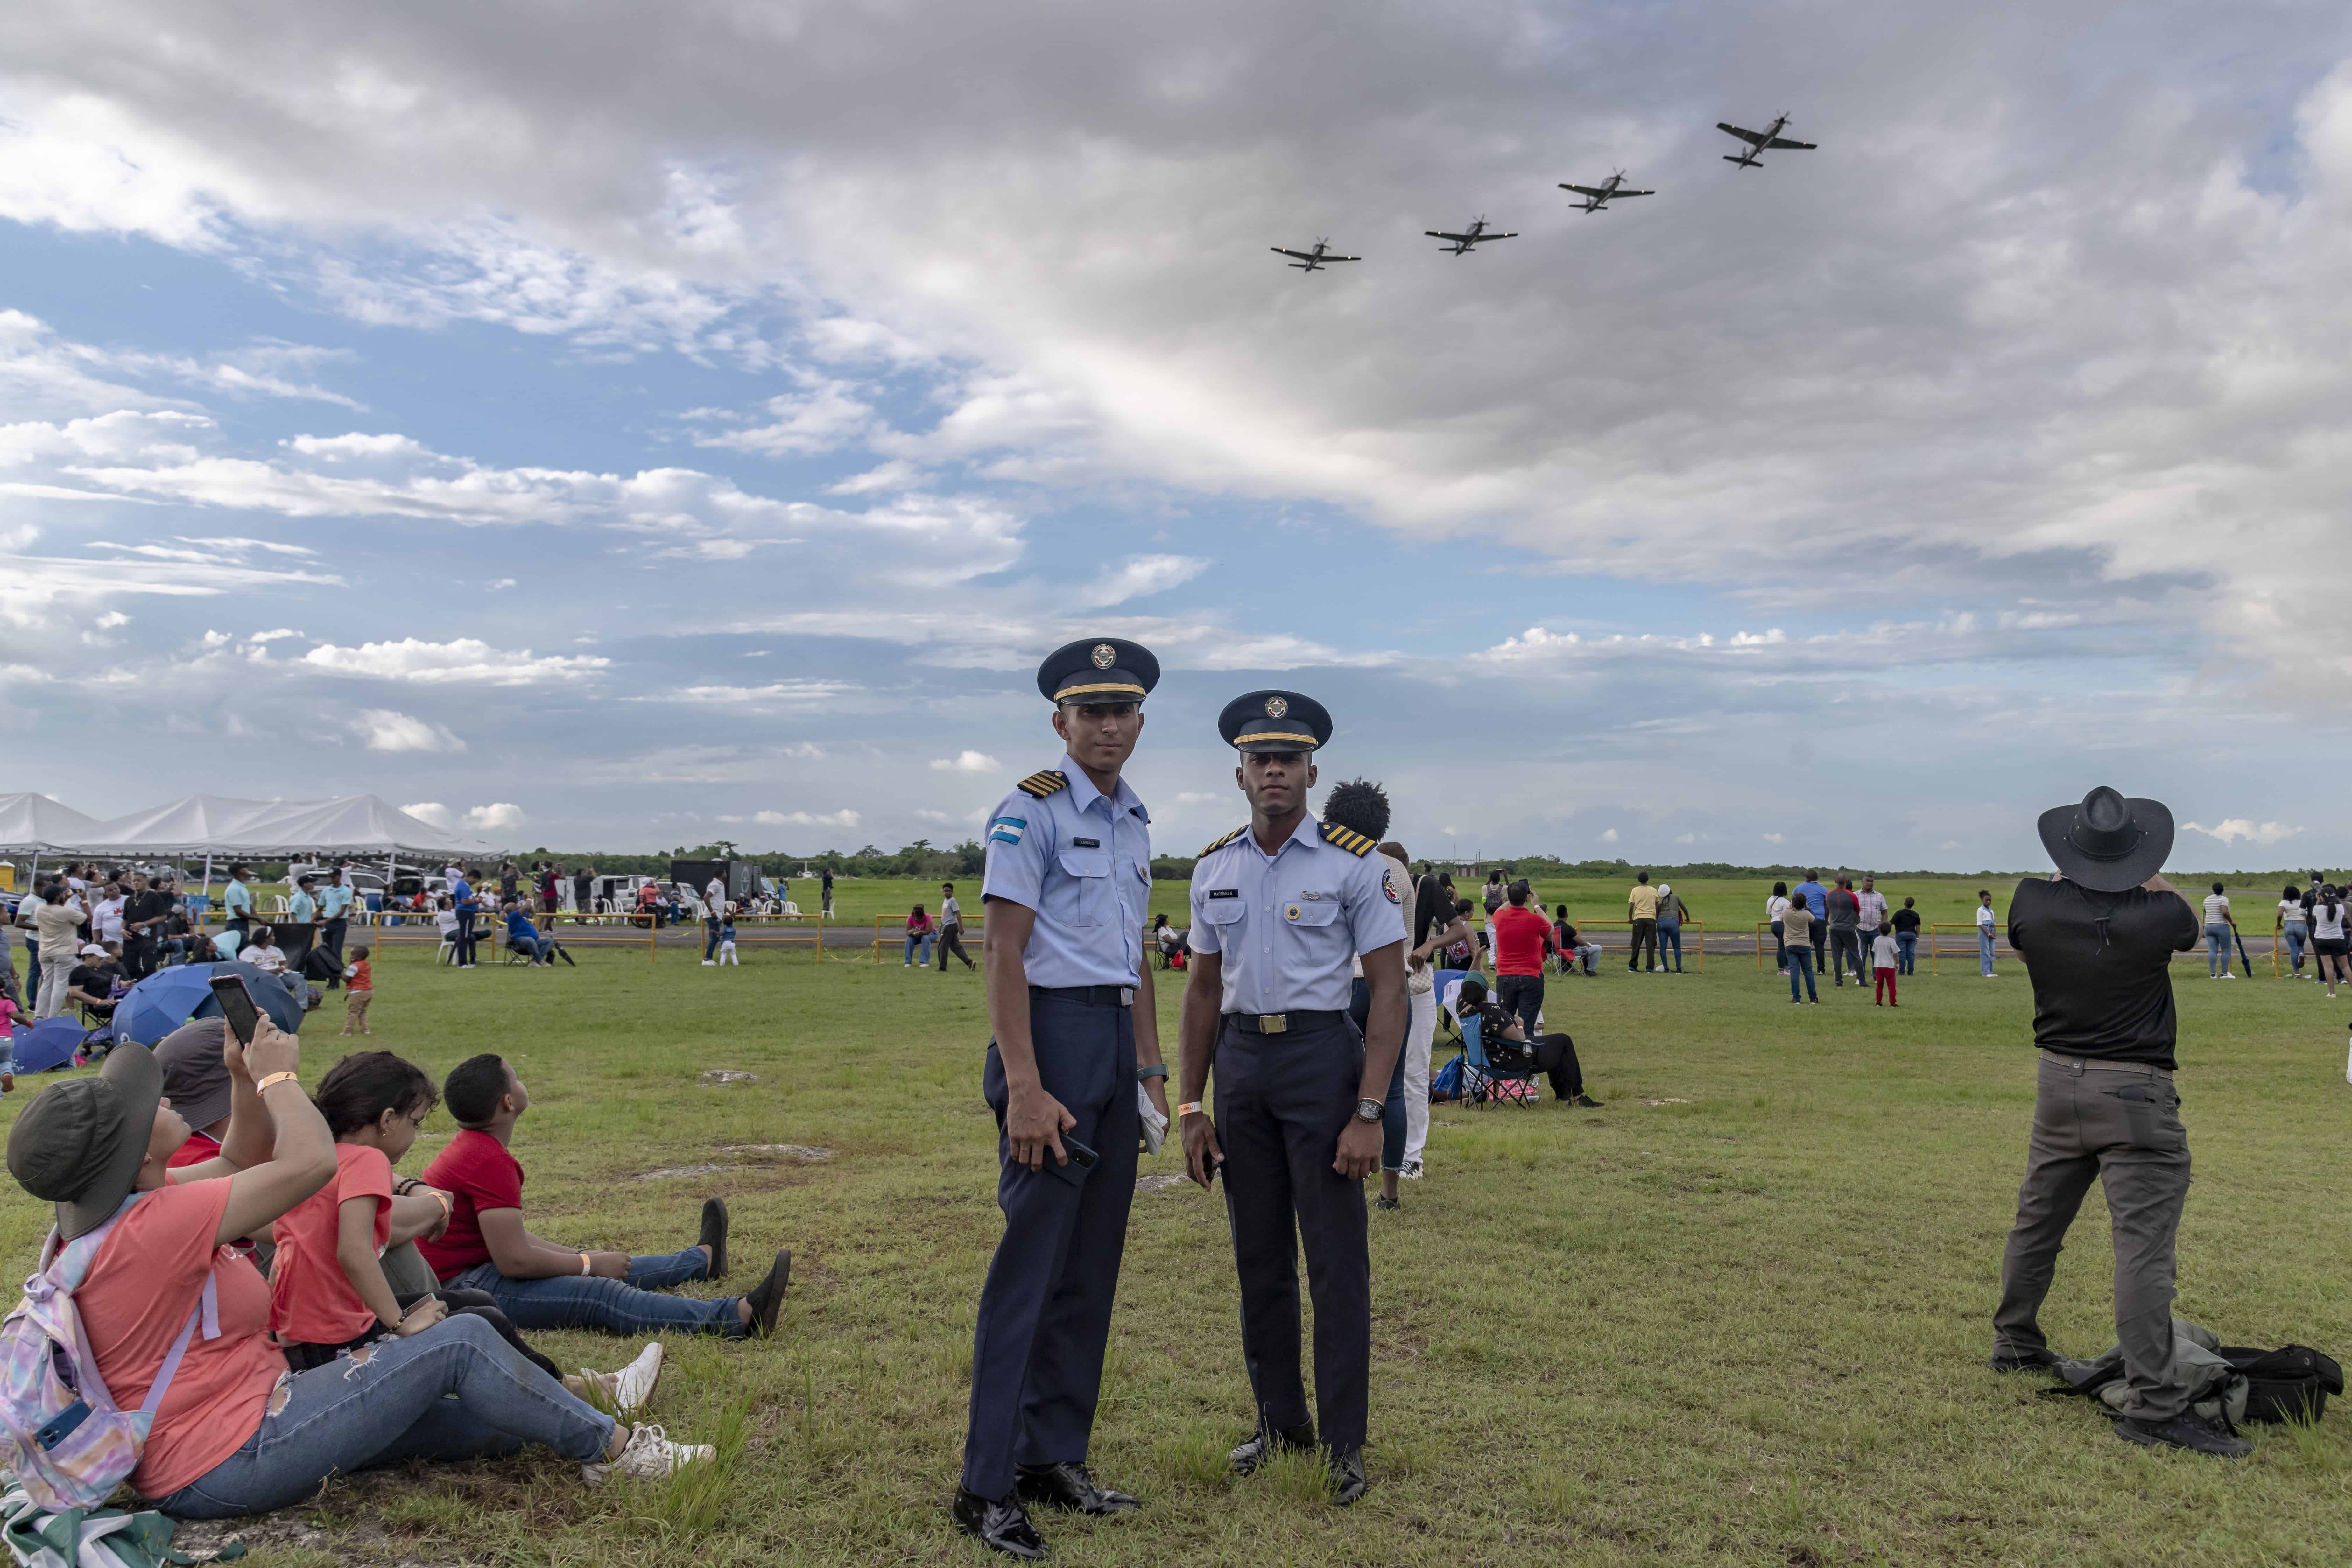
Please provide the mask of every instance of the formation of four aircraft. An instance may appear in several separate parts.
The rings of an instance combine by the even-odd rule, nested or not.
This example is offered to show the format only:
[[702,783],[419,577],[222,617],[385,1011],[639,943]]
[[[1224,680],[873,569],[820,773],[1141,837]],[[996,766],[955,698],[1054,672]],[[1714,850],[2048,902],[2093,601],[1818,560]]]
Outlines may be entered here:
[[[1781,136],[1790,116],[1783,112],[1762,132],[1718,121],[1718,129],[1748,143],[1739,154],[1724,154],[1725,160],[1743,168],[1760,167],[1760,153],[1766,150],[1815,150],[1816,144]],[[1596,186],[1562,183],[1559,187],[1585,198],[1578,206],[1586,214],[1605,211],[1610,201],[1656,194],[1624,186],[1625,174],[1621,169]],[[1492,231],[1483,215],[1462,232],[1423,231],[1428,236],[1447,242],[1440,248],[1450,255],[1469,255],[1480,244],[1517,237],[1516,231]],[[1363,258],[1330,252],[1328,239],[1318,239],[1310,249],[1301,250],[1273,246],[1272,252],[1292,258],[1286,265],[1306,273],[1322,269],[1329,263],[1358,261]]]

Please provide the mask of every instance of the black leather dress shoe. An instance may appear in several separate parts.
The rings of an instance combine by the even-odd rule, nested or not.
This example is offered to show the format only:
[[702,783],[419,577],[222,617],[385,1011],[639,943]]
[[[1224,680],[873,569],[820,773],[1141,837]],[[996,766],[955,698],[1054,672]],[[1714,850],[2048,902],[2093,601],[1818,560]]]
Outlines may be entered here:
[[2047,1371],[2054,1369],[2058,1357],[2048,1350],[2019,1352],[2003,1349],[1996,1352],[1985,1363],[1992,1370],[2004,1374],[2028,1371]]
[[1097,1516],[1118,1513],[1140,1508],[1139,1500],[1130,1495],[1099,1487],[1084,1463],[1068,1462],[1047,1465],[1017,1467],[1016,1495],[1024,1501]]
[[1361,1498],[1367,1489],[1368,1485],[1360,1449],[1331,1455],[1329,1462],[1329,1474],[1335,1506],[1347,1507]]
[[996,1500],[986,1500],[960,1486],[951,1509],[957,1529],[991,1550],[1025,1560],[1039,1560],[1045,1556],[1045,1546],[1018,1500],[1013,1497]]
[[1276,1450],[1308,1451],[1316,1447],[1315,1428],[1310,1421],[1290,1428],[1269,1432],[1262,1416],[1258,1427],[1250,1438],[1231,1451],[1228,1467],[1234,1474],[1246,1476],[1254,1472]]

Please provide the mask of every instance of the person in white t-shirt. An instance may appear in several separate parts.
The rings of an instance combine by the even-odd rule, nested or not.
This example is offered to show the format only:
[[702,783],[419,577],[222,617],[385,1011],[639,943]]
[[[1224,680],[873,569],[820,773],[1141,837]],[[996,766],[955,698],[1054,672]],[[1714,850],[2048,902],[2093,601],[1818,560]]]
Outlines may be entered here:
[[2211,892],[2203,898],[2203,928],[2208,948],[2209,979],[2235,979],[2231,972],[2231,944],[2235,926],[2222,882],[2216,880],[2210,884]]
[[238,952],[238,960],[271,974],[282,974],[287,967],[284,952],[274,942],[270,928],[263,926],[255,928],[247,946]]
[[1881,921],[1872,940],[1872,956],[1875,980],[1874,1005],[1899,1005],[1896,997],[1896,982],[1900,956],[1891,923]]
[[1979,889],[1979,904],[1975,912],[1979,944],[1980,973],[1982,977],[1995,977],[1994,950],[1997,916],[1992,905],[1992,895],[1989,889]]
[[702,891],[703,914],[706,930],[706,950],[703,963],[707,967],[717,963],[717,952],[721,940],[721,928],[728,903],[725,882],[722,877],[714,876]]
[[123,939],[123,924],[126,899],[116,885],[110,884],[103,897],[91,908],[89,919],[97,940],[100,942],[121,942]]
[[2284,889],[2277,909],[2281,932],[2288,950],[2292,967],[2291,978],[2298,980],[2305,978],[2304,972],[2305,951],[2309,942],[2309,917],[2300,888],[2290,882]]
[[2310,913],[2313,926],[2313,949],[2319,978],[2326,984],[2326,995],[2335,998],[2336,983],[2340,979],[2352,985],[2352,970],[2347,970],[2347,908],[2342,901],[2342,890],[2332,885],[2323,886]]
[[1779,975],[1785,978],[1788,972],[1788,963],[1783,918],[1790,903],[1785,881],[1776,881],[1771,895],[1768,897],[1766,910],[1769,929],[1776,944],[1776,970]]

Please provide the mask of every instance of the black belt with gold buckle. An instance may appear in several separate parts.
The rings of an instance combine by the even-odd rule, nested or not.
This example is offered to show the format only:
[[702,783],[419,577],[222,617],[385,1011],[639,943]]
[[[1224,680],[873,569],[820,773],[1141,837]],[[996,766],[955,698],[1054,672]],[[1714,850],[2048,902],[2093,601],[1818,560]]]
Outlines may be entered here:
[[1297,1031],[1319,1024],[1328,1024],[1347,1016],[1343,1011],[1295,1011],[1284,1014],[1262,1015],[1226,1014],[1224,1019],[1242,1032],[1261,1035],[1277,1035]]

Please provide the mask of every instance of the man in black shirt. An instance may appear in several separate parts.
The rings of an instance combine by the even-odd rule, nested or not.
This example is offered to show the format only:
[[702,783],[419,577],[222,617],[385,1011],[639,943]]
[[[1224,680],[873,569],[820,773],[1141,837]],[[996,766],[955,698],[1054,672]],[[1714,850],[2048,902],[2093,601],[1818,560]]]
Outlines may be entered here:
[[2170,953],[2196,946],[2200,925],[2187,901],[2157,874],[2173,843],[2173,817],[2161,804],[2099,787],[2076,805],[2044,812],[2038,830],[2059,871],[2053,879],[2021,881],[2009,905],[2009,942],[2023,957],[2033,987],[2039,1060],[2036,1105],[2015,1224],[2006,1245],[1991,1363],[1998,1372],[2047,1366],[2055,1360],[2037,1321],[2066,1231],[2095,1179],[2105,1184],[2116,1259],[2116,1321],[2126,1373],[2126,1395],[2115,1424],[2120,1438],[2232,1458],[2251,1452],[2251,1445],[2208,1427],[2189,1411],[2190,1391],[2172,1365],[2175,1240],[2189,1183],[2189,1156],[2173,1082],[2177,1023],[2169,973]]
[[127,976],[135,981],[152,973],[158,965],[163,927],[171,913],[172,902],[167,881],[160,877],[152,884],[144,874],[133,872],[123,912],[123,952]]

